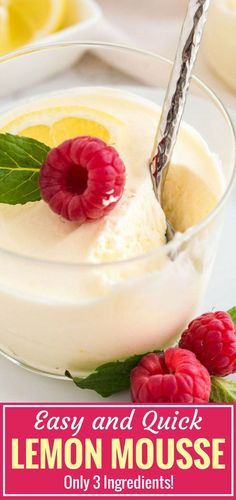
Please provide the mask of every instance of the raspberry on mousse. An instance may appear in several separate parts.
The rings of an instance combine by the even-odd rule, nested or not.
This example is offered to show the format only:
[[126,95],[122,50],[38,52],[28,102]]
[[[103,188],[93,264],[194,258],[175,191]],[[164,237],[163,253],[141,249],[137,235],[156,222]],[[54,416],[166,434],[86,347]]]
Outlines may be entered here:
[[192,321],[182,335],[179,344],[179,348],[188,349],[194,352],[199,361],[206,367],[211,375],[224,377],[236,371],[236,328],[229,314],[221,311],[204,314]]
[[170,348],[162,353],[150,353],[143,357],[138,366],[133,369],[131,373],[131,394],[133,402],[146,403],[159,403],[163,402],[178,403],[205,403],[209,401],[211,386],[210,376],[207,370],[197,359],[194,353],[190,351],[178,348]]
[[118,202],[123,194],[125,182],[125,168],[124,164],[115,148],[107,144],[98,138],[87,136],[81,136],[76,138],[68,140],[50,151],[44,164],[41,169],[39,183],[42,198],[47,202],[52,210],[66,219],[77,222],[81,224],[87,220],[96,220],[102,217],[112,210]]

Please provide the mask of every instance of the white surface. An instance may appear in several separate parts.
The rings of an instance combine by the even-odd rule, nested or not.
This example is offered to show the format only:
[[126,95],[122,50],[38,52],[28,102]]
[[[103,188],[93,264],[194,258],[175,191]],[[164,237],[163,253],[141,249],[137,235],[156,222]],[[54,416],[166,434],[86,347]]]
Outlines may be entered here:
[[[50,379],[45,377],[33,374],[24,370],[2,357],[0,357],[0,378],[1,382],[0,391],[0,400],[6,402],[32,402],[36,401],[53,402],[87,402],[106,401],[92,391],[80,390],[70,382]],[[236,304],[236,262],[235,258],[236,252],[236,185],[235,185],[230,199],[226,215],[224,228],[217,257],[212,275],[211,281],[204,302],[200,308],[200,312],[205,312],[218,309],[227,310]],[[126,392],[109,398],[110,401],[129,401],[129,396]],[[235,125],[236,127],[236,113],[232,113]]]
[[[102,7],[104,16],[112,25],[108,26],[103,23],[98,23],[98,27],[97,39],[107,41],[112,41],[128,43],[141,48],[151,50],[159,54],[172,60],[176,50],[177,42],[188,2],[188,0],[145,0],[144,2],[136,0],[121,0],[117,1],[105,0],[97,0],[97,3]],[[212,72],[207,64],[204,52],[204,46],[202,45],[194,73],[212,88],[225,104],[236,110],[236,93],[234,93],[218,78]],[[235,58],[232,62],[235,66]]]

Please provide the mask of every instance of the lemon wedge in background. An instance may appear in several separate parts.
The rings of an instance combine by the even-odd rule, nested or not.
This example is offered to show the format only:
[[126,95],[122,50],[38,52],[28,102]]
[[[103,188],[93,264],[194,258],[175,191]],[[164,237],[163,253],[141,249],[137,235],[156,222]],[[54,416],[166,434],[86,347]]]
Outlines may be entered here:
[[95,109],[83,106],[70,105],[56,106],[37,110],[24,114],[17,114],[16,109],[14,119],[11,114],[11,120],[3,123],[1,119],[0,130],[1,133],[10,133],[33,138],[51,147],[55,146],[70,138],[83,135],[88,135],[99,138],[108,143],[115,142],[123,122],[108,113]]
[[66,0],[0,0],[0,55],[13,50],[20,46],[27,44],[52,33],[61,28],[63,24],[66,7]]

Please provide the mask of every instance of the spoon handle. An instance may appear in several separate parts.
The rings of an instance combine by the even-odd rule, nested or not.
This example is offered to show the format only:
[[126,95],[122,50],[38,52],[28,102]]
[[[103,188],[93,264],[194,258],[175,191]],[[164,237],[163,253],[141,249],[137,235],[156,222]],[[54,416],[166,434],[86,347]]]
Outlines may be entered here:
[[150,169],[154,190],[159,201],[162,202],[162,189],[168,169],[168,166],[177,137],[180,124],[183,113],[190,83],[193,68],[200,44],[207,16],[207,12],[210,4],[210,0],[189,0],[188,8],[182,29],[178,45],[174,64],[168,87],[156,136],[155,138],[153,151],[150,164]]

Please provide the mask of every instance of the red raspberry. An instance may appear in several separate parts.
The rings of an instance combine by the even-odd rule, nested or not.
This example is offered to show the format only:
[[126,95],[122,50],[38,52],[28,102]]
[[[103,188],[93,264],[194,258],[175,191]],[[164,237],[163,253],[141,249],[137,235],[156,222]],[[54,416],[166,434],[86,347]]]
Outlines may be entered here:
[[225,312],[216,312],[204,314],[190,323],[186,331],[183,333],[179,342],[179,347],[190,350],[194,352],[199,361],[206,367],[211,375],[220,376],[226,376],[236,371],[236,329],[229,314]]
[[95,220],[102,217],[112,210],[122,196],[125,183],[125,167],[116,150],[97,138],[86,136],[82,136],[66,141],[50,151],[45,162],[42,167],[39,181],[42,198],[47,202],[52,210],[68,220],[75,221],[82,223],[86,220]]
[[148,403],[160,402],[183,403],[205,403],[209,401],[211,386],[211,382],[209,374],[205,367],[197,360],[195,355],[190,351],[177,348],[169,348],[163,353],[151,353],[143,357],[138,366],[133,369],[131,373],[131,394],[133,402]]

